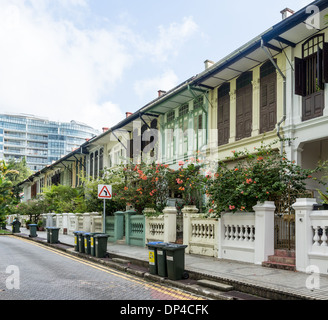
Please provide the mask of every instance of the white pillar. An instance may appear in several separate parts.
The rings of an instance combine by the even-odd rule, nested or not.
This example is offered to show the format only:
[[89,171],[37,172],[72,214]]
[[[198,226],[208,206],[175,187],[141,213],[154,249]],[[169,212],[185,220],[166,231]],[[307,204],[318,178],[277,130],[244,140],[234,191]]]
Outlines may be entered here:
[[199,210],[194,206],[183,206],[185,207],[181,210],[183,214],[183,244],[189,246],[185,248],[185,253],[189,253],[190,252],[190,248],[189,241],[191,237],[191,223],[192,215],[196,214]]
[[258,203],[253,208],[255,212],[255,245],[254,264],[262,264],[262,262],[267,261],[269,255],[274,255],[274,216],[275,206],[273,201],[266,201],[263,203]]
[[90,232],[91,221],[90,213],[84,213],[83,216],[83,231],[86,232]]
[[67,234],[68,228],[68,213],[63,213],[62,216],[62,230],[60,231],[64,234]]
[[299,198],[292,206],[295,210],[295,246],[296,266],[296,270],[306,272],[306,269],[309,265],[309,258],[308,253],[312,245],[312,232],[310,219],[310,215],[313,209],[313,204],[317,204],[315,199]]
[[163,211],[164,217],[164,242],[175,242],[176,240],[176,227],[177,223],[176,221],[177,209],[174,207],[165,207]]

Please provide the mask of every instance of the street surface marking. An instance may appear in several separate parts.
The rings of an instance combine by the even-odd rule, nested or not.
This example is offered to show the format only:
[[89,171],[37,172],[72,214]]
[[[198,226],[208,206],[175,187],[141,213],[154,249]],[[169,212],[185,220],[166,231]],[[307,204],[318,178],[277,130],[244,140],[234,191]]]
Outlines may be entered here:
[[182,300],[204,300],[203,298],[197,297],[169,287],[165,291],[162,286],[154,283],[151,284],[145,280],[141,279],[136,280],[136,279],[133,275],[129,275],[125,273],[115,270],[109,268],[111,267],[104,266],[100,266],[96,263],[84,260],[83,258],[75,257],[67,253],[54,248],[51,248],[39,243],[19,237],[15,236],[8,236],[13,237],[27,243],[37,246],[46,250],[67,258],[107,273],[121,278],[144,286],[148,288],[153,289],[161,293],[169,295],[177,299]]

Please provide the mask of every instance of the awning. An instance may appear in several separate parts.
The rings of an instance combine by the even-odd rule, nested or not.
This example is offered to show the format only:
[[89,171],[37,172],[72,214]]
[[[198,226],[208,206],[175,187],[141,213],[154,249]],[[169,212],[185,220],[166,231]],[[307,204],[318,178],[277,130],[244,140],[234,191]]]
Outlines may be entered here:
[[[198,75],[194,81],[194,85],[210,89],[213,89],[228,81],[257,66],[268,60],[268,56],[261,47],[261,42],[268,49],[273,57],[281,52],[289,46],[295,47],[299,43],[328,27],[325,23],[326,21],[324,17],[328,12],[328,0],[319,0],[312,3],[282,21],[233,52],[225,58],[216,63],[202,73]],[[310,10],[311,6],[315,6],[321,11],[314,18],[314,12]],[[314,19],[311,25],[307,19],[311,20]]]

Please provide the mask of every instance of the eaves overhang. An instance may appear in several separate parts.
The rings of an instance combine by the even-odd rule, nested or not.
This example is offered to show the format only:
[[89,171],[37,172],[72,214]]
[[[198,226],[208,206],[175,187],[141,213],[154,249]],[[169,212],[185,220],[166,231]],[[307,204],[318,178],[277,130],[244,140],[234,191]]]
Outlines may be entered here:
[[[294,47],[299,43],[328,27],[326,26],[324,17],[328,12],[328,0],[318,0],[311,3],[302,9],[280,22],[242,46],[201,73],[194,79],[193,84],[194,85],[208,89],[213,89],[228,81],[257,66],[268,60],[267,53],[262,49],[261,45],[265,46],[273,57],[282,52],[288,47]],[[314,13],[314,9],[319,10],[319,15],[314,17],[316,22],[311,25],[308,20]]]

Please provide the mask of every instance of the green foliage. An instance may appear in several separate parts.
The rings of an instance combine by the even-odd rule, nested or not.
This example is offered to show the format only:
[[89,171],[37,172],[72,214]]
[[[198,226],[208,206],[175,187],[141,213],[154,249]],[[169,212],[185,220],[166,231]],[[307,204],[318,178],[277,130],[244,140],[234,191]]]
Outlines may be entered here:
[[39,202],[43,208],[45,213],[50,212],[62,213],[75,212],[80,212],[84,210],[84,190],[82,187],[72,188],[71,186],[59,185],[54,185],[49,188],[46,188],[40,198]]
[[101,179],[96,179],[84,180],[85,196],[84,202],[85,204],[85,212],[103,212],[103,201],[100,199],[98,199],[98,184],[106,184],[112,186],[112,200],[105,200],[106,206],[106,215],[113,215],[114,212],[118,211],[122,211],[125,207],[125,201],[122,201],[118,195],[119,191],[123,188],[124,182],[124,177],[120,168],[110,169],[105,168],[103,178]]
[[253,154],[247,151],[239,152],[233,152],[233,156],[228,158],[227,161],[220,161],[216,172],[213,177],[208,179],[206,189],[210,207],[209,212],[218,215],[222,212],[229,211],[252,211],[257,202],[263,202],[269,200],[274,200],[281,196],[288,191],[294,193],[306,191],[306,180],[312,178],[313,174],[322,169],[318,167],[312,170],[308,169],[304,169],[294,163],[294,161],[289,161],[286,156],[282,156],[270,145],[267,146],[262,144],[260,148],[254,148]]
[[8,213],[9,207],[13,202],[14,200],[13,193],[12,189],[13,185],[12,181],[9,179],[9,175],[13,176],[18,174],[18,172],[14,170],[8,168],[8,167],[5,162],[4,160],[0,161],[0,216],[4,215]]
[[169,179],[169,186],[170,190],[176,194],[180,193],[183,200],[183,205],[195,205],[199,208],[203,207],[202,206],[202,196],[204,192],[204,188],[206,179],[202,173],[202,171],[204,164],[199,160],[193,158],[188,161],[184,162],[185,161],[179,161],[179,169],[175,171],[171,171]]
[[124,177],[124,183],[118,191],[118,195],[119,199],[133,206],[138,213],[141,214],[145,208],[153,208],[156,212],[161,212],[166,205],[169,193],[168,184],[168,177],[170,173],[170,170],[167,165],[151,163],[153,164],[142,163],[137,165],[129,164],[121,167],[120,169]]

